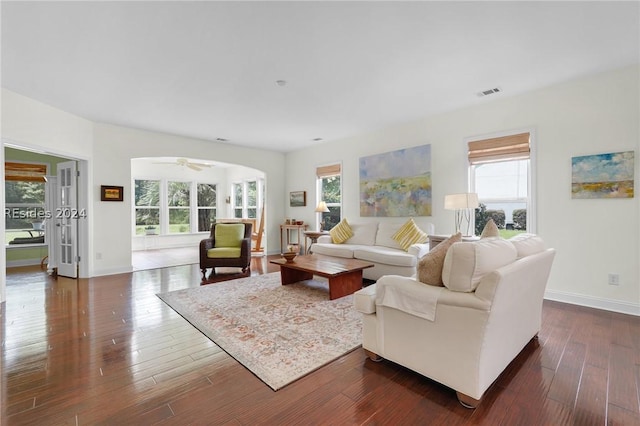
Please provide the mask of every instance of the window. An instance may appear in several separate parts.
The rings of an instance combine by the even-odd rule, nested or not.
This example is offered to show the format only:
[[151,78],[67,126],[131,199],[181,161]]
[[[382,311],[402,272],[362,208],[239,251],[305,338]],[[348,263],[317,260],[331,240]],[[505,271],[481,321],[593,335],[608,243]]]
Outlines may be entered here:
[[475,228],[477,235],[481,232],[486,222],[492,217],[501,231],[502,236],[508,236],[512,233],[528,230],[534,233],[532,212],[533,201],[531,197],[531,164],[530,133],[523,133],[488,139],[468,142],[471,183],[471,192],[477,192],[481,207],[476,211],[476,224]]
[[190,188],[191,184],[187,182],[182,182],[168,181],[167,201],[169,217],[169,233],[186,233],[190,232]]
[[319,196],[316,205],[321,201],[325,201],[330,212],[321,213],[321,218],[320,220],[323,224],[322,229],[329,230],[339,223],[341,219],[341,164],[335,164],[333,165],[318,167],[316,171],[317,179],[317,193]]
[[244,185],[241,183],[234,183],[233,186],[234,208],[234,218],[243,218],[244,194]]
[[247,218],[257,218],[257,181],[249,181],[246,183],[247,191]]
[[177,181],[153,180],[135,179],[135,235],[154,234],[179,234],[195,232],[208,232],[217,216],[217,185],[212,183],[183,182]]
[[262,206],[262,202],[264,195],[264,181],[261,179],[252,179],[232,184],[234,218],[258,218],[258,209]]
[[44,230],[43,223],[47,216],[45,209],[45,178],[48,167],[44,164],[36,164],[5,162],[5,244],[44,244]]
[[198,232],[205,232],[211,230],[211,224],[216,220],[217,196],[217,186],[214,184],[199,184],[197,186],[197,214]]
[[144,235],[146,230],[158,231],[160,223],[160,181],[156,180],[135,180],[135,234],[138,235]]

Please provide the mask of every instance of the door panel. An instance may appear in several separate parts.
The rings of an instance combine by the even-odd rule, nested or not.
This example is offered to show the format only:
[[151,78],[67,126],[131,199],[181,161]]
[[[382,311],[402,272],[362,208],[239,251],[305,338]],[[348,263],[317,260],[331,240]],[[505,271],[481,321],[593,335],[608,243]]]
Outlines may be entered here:
[[58,275],[73,278],[77,278],[78,263],[77,252],[77,236],[78,222],[77,193],[77,167],[75,161],[60,163],[57,165],[58,197],[56,210],[53,214],[58,232],[58,237],[59,244],[57,248],[58,257]]

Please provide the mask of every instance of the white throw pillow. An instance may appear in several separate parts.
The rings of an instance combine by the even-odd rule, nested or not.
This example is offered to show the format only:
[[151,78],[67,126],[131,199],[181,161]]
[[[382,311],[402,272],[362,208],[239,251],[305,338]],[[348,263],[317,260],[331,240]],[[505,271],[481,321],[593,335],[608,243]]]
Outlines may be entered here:
[[442,273],[443,283],[449,290],[463,292],[474,292],[484,275],[516,260],[517,252],[513,244],[507,240],[496,238],[489,238],[471,242],[462,242],[454,243],[449,249],[446,254]]
[[344,243],[349,244],[366,245],[370,246],[374,245],[378,226],[377,221],[372,223],[360,223],[358,224],[354,223],[350,224],[351,229],[354,235]]
[[392,237],[404,224],[404,222],[400,223],[392,223],[380,222],[379,224],[375,242],[375,245],[387,247],[396,249],[403,250],[402,246]]
[[520,258],[535,254],[544,250],[544,243],[542,239],[538,236],[534,234],[526,233],[516,235],[508,240],[513,244],[517,251],[517,257]]

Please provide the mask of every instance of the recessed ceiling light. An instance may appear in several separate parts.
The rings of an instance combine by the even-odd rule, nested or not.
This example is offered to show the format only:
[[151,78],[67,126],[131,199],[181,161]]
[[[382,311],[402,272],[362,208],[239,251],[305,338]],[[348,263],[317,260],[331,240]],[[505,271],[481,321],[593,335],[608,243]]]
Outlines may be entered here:
[[285,86],[287,83],[287,81],[285,80],[276,80],[275,84],[281,87]]

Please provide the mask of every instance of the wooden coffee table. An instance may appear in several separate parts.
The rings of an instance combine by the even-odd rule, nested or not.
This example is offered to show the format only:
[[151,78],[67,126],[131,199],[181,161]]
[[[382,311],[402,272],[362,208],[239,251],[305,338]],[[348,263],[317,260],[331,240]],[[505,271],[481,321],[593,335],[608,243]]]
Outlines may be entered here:
[[283,285],[291,284],[304,280],[312,279],[314,274],[328,279],[330,295],[331,300],[343,297],[353,293],[362,288],[362,283],[363,269],[369,268],[375,265],[372,263],[355,259],[339,258],[314,254],[297,256],[294,261],[289,263],[284,259],[279,259],[271,260],[270,263],[276,264],[280,264],[281,280]]

